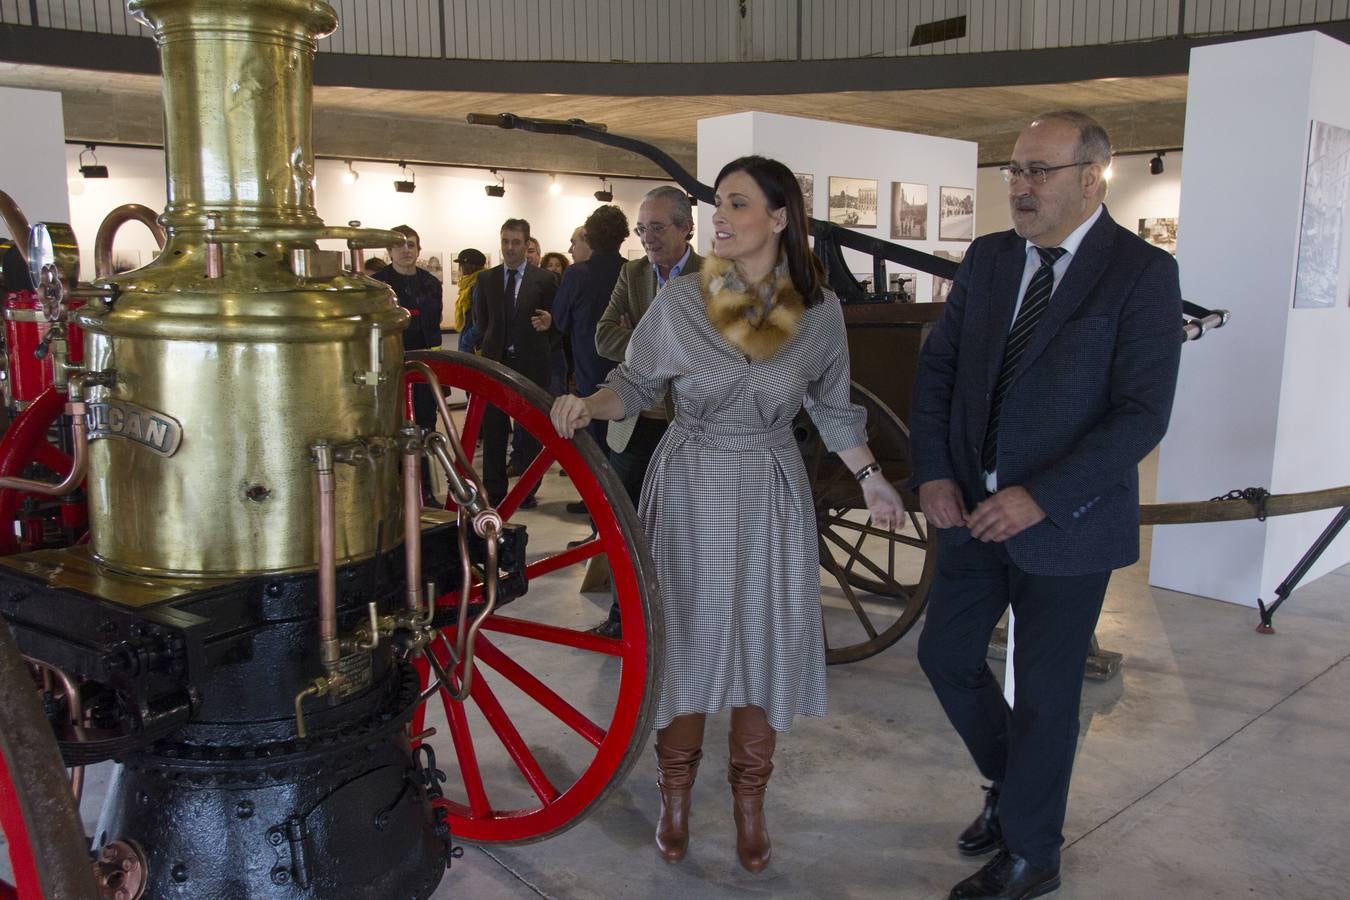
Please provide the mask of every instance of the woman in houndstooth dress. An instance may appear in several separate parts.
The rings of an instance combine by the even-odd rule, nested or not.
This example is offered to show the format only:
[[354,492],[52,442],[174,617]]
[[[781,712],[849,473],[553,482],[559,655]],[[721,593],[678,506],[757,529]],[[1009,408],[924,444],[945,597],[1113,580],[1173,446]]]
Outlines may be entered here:
[[825,664],[820,612],[820,580],[815,513],[805,468],[792,431],[793,418],[805,406],[827,446],[858,472],[875,524],[889,528],[903,513],[899,497],[878,471],[865,440],[865,413],[849,401],[849,368],[843,318],[837,297],[822,285],[819,267],[807,244],[807,221],[797,180],[781,162],[747,156],[727,165],[717,179],[714,253],[701,272],[674,279],[660,291],[632,335],[625,361],[590,398],[565,397],[554,403],[553,422],[566,437],[594,418],[620,419],[651,406],[670,388],[677,413],[657,448],[644,480],[639,513],[651,546],[664,602],[667,652],[657,711],[657,751],[662,807],[655,841],[667,861],[679,860],[686,850],[689,793],[699,761],[706,715],[731,707],[730,769],[740,862],[753,872],[768,864],[770,847],[761,808],[778,731],[787,731],[796,715],[823,715],[826,710]]

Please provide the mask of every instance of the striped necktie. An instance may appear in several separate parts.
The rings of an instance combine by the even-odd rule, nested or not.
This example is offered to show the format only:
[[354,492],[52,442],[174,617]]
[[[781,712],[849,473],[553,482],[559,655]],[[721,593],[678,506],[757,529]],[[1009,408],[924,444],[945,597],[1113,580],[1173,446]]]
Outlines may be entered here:
[[985,471],[996,472],[998,429],[1001,406],[1009,386],[1017,372],[1019,362],[1050,299],[1054,285],[1053,264],[1068,251],[1060,247],[1044,248],[1036,247],[1042,263],[1031,278],[1015,321],[1009,333],[998,381],[993,393],[987,429],[984,439],[981,460]]

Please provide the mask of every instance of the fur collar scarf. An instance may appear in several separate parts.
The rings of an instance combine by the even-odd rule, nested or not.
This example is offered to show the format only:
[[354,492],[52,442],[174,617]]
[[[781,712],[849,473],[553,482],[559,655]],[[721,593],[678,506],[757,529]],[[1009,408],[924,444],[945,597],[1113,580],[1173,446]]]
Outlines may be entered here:
[[704,300],[709,321],[727,341],[753,360],[765,360],[770,358],[796,334],[805,310],[804,300],[792,283],[785,260],[781,258],[771,277],[753,285],[747,285],[740,271],[731,260],[710,256],[705,259],[701,273]]

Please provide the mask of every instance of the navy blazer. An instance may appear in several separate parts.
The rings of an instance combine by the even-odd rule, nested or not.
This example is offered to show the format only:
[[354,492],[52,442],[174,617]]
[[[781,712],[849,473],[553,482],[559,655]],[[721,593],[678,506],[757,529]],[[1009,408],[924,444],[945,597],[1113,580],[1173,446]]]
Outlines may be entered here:
[[[1050,300],[1004,398],[999,421],[997,469],[999,489],[1021,484],[1048,515],[1046,519],[1005,542],[1012,562],[1028,573],[1074,575],[1105,571],[1134,563],[1139,556],[1139,501],[1137,465],[1160,441],[1169,422],[1180,356],[1182,315],[1177,266],[1172,257],[1117,225],[1105,211],[1086,235]],[[1009,231],[974,240],[959,268],[945,311],[921,351],[910,420],[915,485],[938,479],[955,479],[970,510],[986,496],[980,456],[992,397],[1026,263],[1026,240]],[[971,540],[967,528],[941,529],[938,543]]]
[[553,320],[556,328],[568,336],[571,343],[577,390],[582,397],[594,392],[617,363],[601,356],[596,349],[596,326],[601,315],[606,309],[622,268],[627,261],[616,251],[594,253],[588,260],[570,266],[564,273],[554,301]]

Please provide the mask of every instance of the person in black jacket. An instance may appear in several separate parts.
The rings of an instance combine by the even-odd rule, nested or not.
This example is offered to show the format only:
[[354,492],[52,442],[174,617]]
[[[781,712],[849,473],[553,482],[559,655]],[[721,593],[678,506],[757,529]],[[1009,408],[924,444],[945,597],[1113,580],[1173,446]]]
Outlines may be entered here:
[[[412,319],[403,335],[404,350],[440,349],[441,343],[440,326],[443,308],[442,283],[428,271],[416,265],[421,249],[419,234],[408,225],[400,225],[391,230],[403,234],[405,241],[389,247],[392,263],[369,276],[388,285],[395,291],[398,304],[409,312]],[[413,387],[414,418],[420,429],[429,430],[436,427],[436,409],[430,385],[420,384]],[[428,506],[439,504],[432,493],[427,460],[422,458],[423,500]]]

